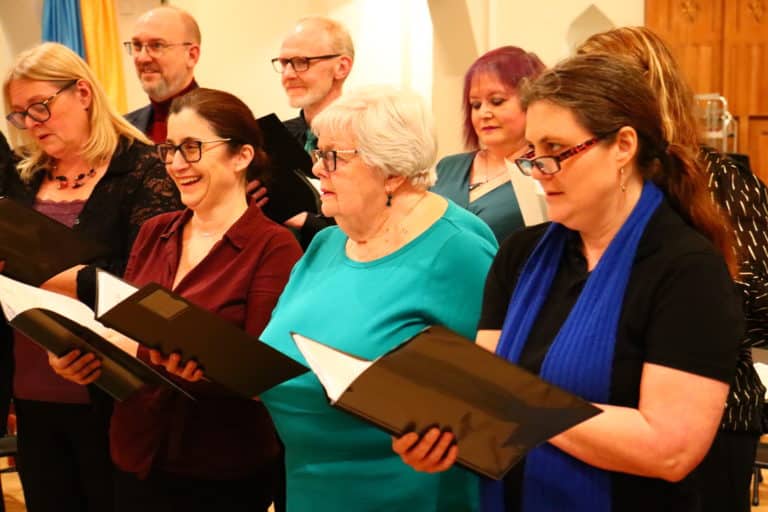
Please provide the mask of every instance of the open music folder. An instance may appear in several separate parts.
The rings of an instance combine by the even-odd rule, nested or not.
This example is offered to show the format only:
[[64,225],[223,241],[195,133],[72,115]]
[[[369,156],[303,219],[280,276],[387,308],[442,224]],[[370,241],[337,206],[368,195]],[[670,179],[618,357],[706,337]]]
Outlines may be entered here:
[[97,274],[97,317],[99,321],[150,348],[159,349],[163,354],[180,353],[183,362],[192,359],[198,362],[207,378],[246,398],[252,398],[280,383],[307,372],[307,368],[215,314],[188,301],[179,295],[154,283],[150,283],[125,298],[111,291],[115,287],[114,277],[100,270]]
[[332,405],[361,418],[396,436],[412,431],[422,433],[434,426],[451,429],[459,446],[458,464],[488,478],[501,479],[531,449],[557,434],[601,412],[598,408],[578,397],[546,382],[535,375],[487,351],[465,338],[443,327],[433,325],[385,355],[373,361],[363,360],[293,332],[294,341],[323,386]]
[[14,279],[34,286],[38,286],[59,273],[76,265],[88,263],[107,254],[108,250],[105,246],[89,239],[80,233],[40,213],[9,198],[0,197],[0,259],[5,261],[4,274]]
[[94,319],[94,312],[83,303],[69,297],[19,282],[0,274],[0,303],[10,325],[45,349],[61,357],[74,349],[94,353],[101,361],[101,376],[93,383],[118,400],[123,400],[144,386],[160,386],[173,388],[190,398],[188,393],[147,364],[135,357],[138,346],[136,342],[106,327]]
[[285,127],[277,116],[273,113],[257,119],[263,134],[265,150],[271,159],[271,180],[266,184],[269,200],[263,208],[264,213],[275,222],[282,223],[286,220],[302,212],[319,213],[319,194],[315,186],[311,182],[311,174],[312,163],[311,159],[304,149]]

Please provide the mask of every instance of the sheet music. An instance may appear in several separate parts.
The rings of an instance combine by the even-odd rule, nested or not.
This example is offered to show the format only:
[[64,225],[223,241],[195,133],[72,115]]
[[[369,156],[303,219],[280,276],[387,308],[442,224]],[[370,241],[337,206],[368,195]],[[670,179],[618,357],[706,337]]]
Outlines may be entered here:
[[55,312],[91,330],[114,344],[132,356],[136,355],[138,348],[138,343],[107,327],[96,320],[93,311],[83,303],[70,297],[36,287],[30,286],[2,275],[0,275],[0,303],[9,322],[17,315],[31,309],[43,309]]
[[312,370],[316,375],[325,389],[332,403],[336,402],[347,389],[360,375],[372,365],[374,361],[365,361],[346,354],[316,341],[293,332],[292,336],[294,341]]
[[521,173],[515,163],[505,158],[505,163],[521,212],[525,225],[530,226],[542,223],[547,221],[545,195],[541,185],[534,179]]

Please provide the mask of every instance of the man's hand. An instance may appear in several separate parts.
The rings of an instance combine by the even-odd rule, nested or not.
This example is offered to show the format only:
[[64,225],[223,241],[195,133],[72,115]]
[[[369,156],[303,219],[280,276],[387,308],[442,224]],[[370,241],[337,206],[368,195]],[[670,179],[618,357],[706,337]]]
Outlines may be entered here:
[[269,201],[268,192],[267,188],[263,186],[260,180],[256,179],[248,183],[246,189],[247,194],[250,196],[259,208],[263,208]]

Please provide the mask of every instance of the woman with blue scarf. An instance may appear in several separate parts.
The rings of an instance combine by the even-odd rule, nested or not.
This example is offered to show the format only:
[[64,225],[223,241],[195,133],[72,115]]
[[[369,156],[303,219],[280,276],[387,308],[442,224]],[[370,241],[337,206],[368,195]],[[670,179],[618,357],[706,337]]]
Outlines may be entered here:
[[[734,375],[743,317],[731,278],[737,267],[728,224],[710,200],[701,168],[689,148],[665,142],[658,105],[647,82],[636,68],[608,56],[596,55],[569,58],[525,88],[522,101],[527,110],[526,139],[535,146],[535,158],[515,160],[521,171],[539,181],[545,190],[550,224],[533,227],[512,236],[502,245],[488,276],[477,342],[491,351],[596,404],[604,412],[555,437],[533,451],[500,482],[483,482],[481,510],[486,511],[559,512],[698,511],[702,505],[696,468],[707,451],[718,428],[730,382]],[[392,442],[404,461],[422,472],[442,471],[454,464],[459,448],[452,446],[452,435],[433,429],[420,439],[414,432]]]

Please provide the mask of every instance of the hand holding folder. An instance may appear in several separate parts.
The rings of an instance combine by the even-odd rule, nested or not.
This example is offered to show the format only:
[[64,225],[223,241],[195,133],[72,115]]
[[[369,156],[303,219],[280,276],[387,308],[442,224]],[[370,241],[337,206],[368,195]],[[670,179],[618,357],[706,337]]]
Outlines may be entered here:
[[95,383],[116,399],[123,400],[143,386],[161,386],[173,388],[190,398],[194,398],[176,383],[135,356],[139,343],[167,354],[177,352],[185,359],[196,359],[205,370],[207,377],[246,398],[251,398],[277,384],[307,371],[305,367],[257,340],[220,317],[191,303],[154,283],[138,289],[100,269],[97,273],[97,313],[82,303],[66,296],[21,283],[0,274],[0,302],[10,325],[59,358],[76,348],[85,353],[94,353],[101,362],[101,375]]
[[396,436],[413,431],[422,433],[434,426],[451,429],[458,443],[458,463],[479,474],[499,480],[532,448],[561,432],[599,413],[599,409],[580,398],[545,382],[533,374],[490,353],[465,338],[443,327],[432,326],[375,361],[362,360],[295,333],[293,339],[323,386],[332,405],[357,416]]
[[205,373],[206,378],[224,386],[245,398],[251,398],[284,381],[305,373],[308,369],[215,314],[192,303],[177,294],[154,283],[148,284],[126,298],[121,298],[122,294],[110,295],[114,278],[107,273],[99,271],[97,275],[97,313],[99,321],[137,341],[148,348],[156,349],[165,354],[179,353],[182,361],[195,360]]
[[[142,387],[148,385],[176,388],[180,392],[189,396],[185,391],[143,362],[135,357],[137,344],[130,345],[124,337],[112,331],[94,319],[94,312],[84,304],[72,298],[28,285],[0,275],[0,302],[10,325],[45,349],[60,357],[76,349],[84,353],[94,353],[101,362],[101,375],[94,384],[118,400],[123,400]],[[115,339],[120,339],[119,343],[111,343]]]

